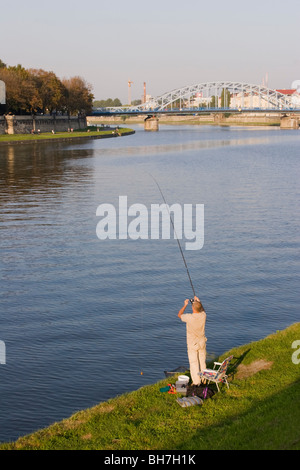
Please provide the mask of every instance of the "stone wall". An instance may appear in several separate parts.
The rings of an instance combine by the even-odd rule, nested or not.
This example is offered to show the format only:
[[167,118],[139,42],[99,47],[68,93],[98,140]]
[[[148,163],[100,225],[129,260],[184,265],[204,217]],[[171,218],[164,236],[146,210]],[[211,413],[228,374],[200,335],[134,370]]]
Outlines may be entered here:
[[294,116],[283,116],[280,123],[280,127],[283,129],[299,129],[299,118]]
[[3,134],[7,133],[6,132],[6,121],[4,117],[2,116],[0,116],[0,135]]
[[[279,112],[266,113],[262,112],[236,113],[221,113],[215,113],[199,115],[157,115],[160,124],[187,124],[191,123],[193,124],[200,123],[222,125],[262,125],[277,125],[284,129],[299,129],[300,121],[300,115],[296,115],[284,116]],[[88,125],[99,124],[121,124],[129,126],[133,124],[143,123],[145,119],[145,115],[140,115],[138,116],[88,116],[87,119]]]
[[68,129],[78,130],[79,129],[83,129],[87,127],[86,116],[80,116],[77,117],[73,116],[70,117],[66,116],[22,116],[7,115],[3,116],[0,116],[0,134],[29,134],[33,132],[49,132],[53,131],[58,132],[68,131]]
[[[157,116],[161,124],[165,123],[169,124],[173,123],[176,124],[183,123],[181,124],[197,123],[202,124],[200,123],[213,124],[219,123],[226,124],[224,123],[232,124],[236,123],[240,124],[244,123],[248,125],[252,123],[264,125],[265,124],[280,124],[280,113],[217,113],[218,118],[216,118],[215,112],[210,114],[194,115],[167,115],[161,114]],[[87,118],[88,124],[92,125],[97,123],[118,124],[128,125],[138,123],[144,122],[145,116],[141,115],[139,116],[102,116],[88,116]],[[222,119],[220,121],[220,115],[222,115]]]

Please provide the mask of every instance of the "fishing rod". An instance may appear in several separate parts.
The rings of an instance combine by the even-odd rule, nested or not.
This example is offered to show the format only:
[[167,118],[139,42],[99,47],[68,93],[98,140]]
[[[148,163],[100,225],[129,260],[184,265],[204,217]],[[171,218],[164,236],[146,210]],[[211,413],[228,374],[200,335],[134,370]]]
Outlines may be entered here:
[[181,245],[177,236],[173,220],[171,216],[171,215],[168,204],[167,204],[164,196],[160,186],[152,174],[149,174],[152,178],[156,184],[159,190],[165,204],[167,208],[172,226],[173,228],[180,251],[186,270],[189,280],[194,296],[196,296],[195,290],[193,284],[188,267],[183,252]]

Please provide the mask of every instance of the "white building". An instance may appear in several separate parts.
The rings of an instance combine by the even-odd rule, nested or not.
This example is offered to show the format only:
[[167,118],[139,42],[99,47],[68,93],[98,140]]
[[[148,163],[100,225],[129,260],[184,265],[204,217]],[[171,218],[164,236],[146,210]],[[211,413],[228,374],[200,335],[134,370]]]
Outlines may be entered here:
[[[237,93],[235,94],[231,94],[230,108],[234,109],[243,108],[253,109],[254,108],[260,108],[267,109],[272,107],[268,101],[261,96],[256,94],[249,94]],[[297,106],[296,103],[300,103],[299,99],[300,97],[296,89],[278,89],[274,90],[286,96],[292,97],[292,103],[295,103],[295,106]],[[219,106],[221,101],[219,99]]]
[[0,80],[0,105],[5,105],[6,103],[6,89],[5,84],[4,82]]

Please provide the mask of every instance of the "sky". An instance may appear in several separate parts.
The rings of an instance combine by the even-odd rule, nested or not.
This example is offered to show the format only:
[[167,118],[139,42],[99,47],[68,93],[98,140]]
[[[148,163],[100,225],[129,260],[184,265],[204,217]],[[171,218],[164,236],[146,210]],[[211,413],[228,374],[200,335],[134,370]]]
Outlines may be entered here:
[[54,72],[61,79],[80,75],[92,86],[95,99],[119,98],[123,104],[128,103],[128,80],[132,81],[131,95],[133,100],[142,98],[144,81],[147,93],[155,97],[174,89],[203,82],[228,80],[259,84],[268,79],[269,88],[290,88],[293,81],[300,79],[299,29],[300,0],[250,0],[216,0],[212,1],[192,0],[114,0],[110,1],[94,0],[83,1],[75,0],[53,0],[49,1],[25,0],[0,0],[0,22],[1,26],[0,59],[8,65],[20,64],[27,68],[39,68]]

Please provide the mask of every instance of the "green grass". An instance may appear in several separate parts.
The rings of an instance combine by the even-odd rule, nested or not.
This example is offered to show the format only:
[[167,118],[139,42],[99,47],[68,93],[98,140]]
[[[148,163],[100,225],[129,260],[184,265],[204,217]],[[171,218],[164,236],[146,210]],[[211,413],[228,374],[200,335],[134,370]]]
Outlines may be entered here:
[[[26,134],[0,135],[0,143],[12,143],[29,142],[33,142],[47,140],[47,141],[61,139],[59,140],[65,139],[88,138],[101,138],[111,136],[114,130],[99,130],[99,132],[94,130],[87,132],[87,130],[80,130],[82,131],[66,132],[58,132],[54,134],[45,132],[40,134]],[[133,133],[132,129],[126,128],[119,128],[118,132],[122,135],[126,135],[130,133]]]
[[[73,450],[85,449],[112,450],[228,450],[233,449],[268,450],[277,449],[300,450],[300,365],[292,363],[292,343],[296,340],[300,340],[300,323],[297,323],[260,341],[236,348],[218,358],[223,360],[229,353],[235,355],[230,371],[230,390],[222,385],[221,391],[201,405],[182,409],[176,401],[176,396],[160,392],[160,388],[168,384],[171,379],[166,379],[158,383],[115,398],[91,408],[77,413],[65,420],[50,427],[19,439],[13,443],[1,444],[0,449],[13,450],[27,450],[31,449],[48,450],[68,449]],[[259,367],[251,371],[247,370],[241,377],[241,367],[252,365],[263,360],[268,362],[268,368],[261,370]]]

